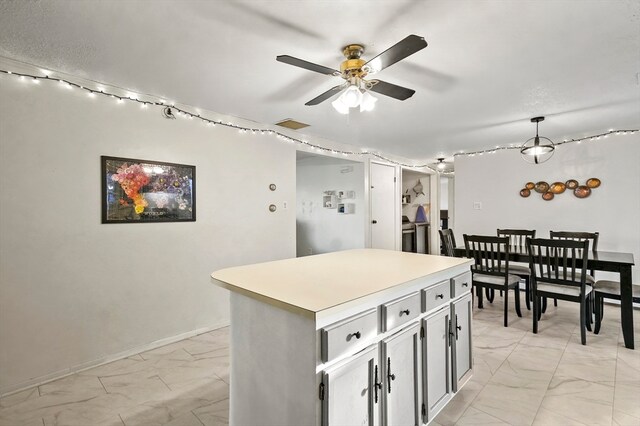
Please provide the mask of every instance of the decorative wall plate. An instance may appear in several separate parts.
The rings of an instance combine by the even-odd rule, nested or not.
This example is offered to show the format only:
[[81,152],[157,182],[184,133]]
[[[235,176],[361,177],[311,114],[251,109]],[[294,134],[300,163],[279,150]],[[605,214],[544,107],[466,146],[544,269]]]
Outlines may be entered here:
[[564,183],[560,182],[555,182],[550,186],[549,191],[554,194],[561,194],[565,192],[566,186]]
[[525,198],[530,196],[531,190],[527,188],[523,188],[525,189],[520,190],[520,196]]
[[549,189],[549,185],[548,183],[544,181],[540,181],[535,184],[535,191],[539,193],[544,193],[548,191]]
[[572,190],[576,189],[579,185],[578,181],[574,179],[570,179],[565,182],[566,186],[567,189],[571,189]]
[[586,181],[586,185],[590,188],[598,188],[601,184],[601,180],[597,178],[591,178]]
[[527,182],[525,185],[525,188],[529,190],[531,190],[535,188],[535,183],[531,182]]
[[550,192],[547,192],[542,195],[542,198],[547,201],[552,200],[554,197],[554,193]]
[[574,195],[578,198],[587,198],[591,193],[591,188],[585,185],[581,185],[574,189]]

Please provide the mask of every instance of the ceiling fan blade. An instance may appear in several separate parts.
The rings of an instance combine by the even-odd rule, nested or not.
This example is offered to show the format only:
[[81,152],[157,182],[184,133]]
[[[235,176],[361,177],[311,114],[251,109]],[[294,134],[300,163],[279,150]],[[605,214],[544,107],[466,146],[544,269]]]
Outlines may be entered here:
[[339,71],[320,65],[316,64],[303,60],[287,55],[280,55],[276,57],[277,61],[309,70],[323,74],[330,75],[340,75]]
[[330,89],[313,99],[307,102],[305,105],[310,106],[316,105],[330,98],[335,95],[341,91],[345,88],[345,84],[341,84]]
[[422,49],[428,46],[424,38],[416,35],[410,35],[370,60],[364,65],[369,67],[370,73],[374,73],[388,67]]
[[371,80],[370,83],[374,83],[370,90],[374,92],[394,98],[400,100],[405,100],[411,97],[416,91],[411,89],[389,83],[379,80]]

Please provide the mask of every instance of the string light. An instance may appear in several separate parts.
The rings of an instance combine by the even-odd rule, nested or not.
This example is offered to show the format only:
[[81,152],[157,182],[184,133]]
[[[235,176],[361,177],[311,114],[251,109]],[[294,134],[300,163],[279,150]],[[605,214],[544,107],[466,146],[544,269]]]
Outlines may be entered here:
[[[629,129],[625,130],[610,130],[604,133],[582,137],[583,138],[565,139],[561,142],[555,143],[555,146],[571,143],[575,143],[579,144],[583,141],[597,141],[606,138],[610,135],[622,135],[633,134],[639,131],[639,129]],[[458,152],[454,154],[454,157],[459,156],[469,156],[482,155],[485,153],[495,153],[499,151],[519,149],[521,148],[511,143],[509,146],[499,146],[490,149],[467,152]]]
[[[42,80],[57,81],[63,86],[69,89],[77,88],[86,91],[89,97],[93,98],[99,95],[117,98],[117,103],[124,103],[124,100],[141,104],[141,108],[145,108],[149,105],[162,107],[164,109],[169,106],[176,111],[176,115],[189,117],[190,120],[197,118],[207,125],[213,127],[219,125],[237,130],[241,133],[256,133],[273,135],[287,142],[300,144],[311,149],[336,155],[351,156],[371,156],[383,161],[403,167],[422,169],[427,169],[443,175],[454,173],[441,171],[429,164],[410,164],[392,159],[376,152],[363,148],[359,151],[344,150],[329,148],[300,139],[288,136],[272,129],[260,129],[244,127],[230,122],[217,121],[200,116],[200,109],[195,108],[196,114],[175,106],[175,102],[159,98],[155,101],[145,101],[138,99],[138,94],[130,92],[124,97],[109,92],[104,87],[99,86],[94,90],[65,79],[55,78],[50,78],[49,75],[41,76],[14,72],[0,69],[0,73],[16,76],[21,80],[31,78],[36,85]],[[568,143],[579,143],[586,140],[598,140],[603,139],[609,135],[622,135],[633,134],[639,131],[638,129],[611,129],[606,133],[574,139],[567,139],[554,145],[558,146]],[[494,148],[469,152],[457,152],[453,156],[470,156],[481,155],[485,153],[494,153],[504,150],[521,149],[511,144],[507,146],[498,146]]]

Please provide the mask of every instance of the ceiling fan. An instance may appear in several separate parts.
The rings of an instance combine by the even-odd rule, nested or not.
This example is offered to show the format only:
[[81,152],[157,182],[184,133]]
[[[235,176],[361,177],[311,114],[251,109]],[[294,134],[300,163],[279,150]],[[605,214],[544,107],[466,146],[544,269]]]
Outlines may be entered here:
[[276,56],[277,61],[327,75],[343,77],[345,82],[330,89],[304,104],[308,106],[316,105],[343,91],[341,96],[332,103],[335,109],[344,114],[348,113],[350,108],[360,106],[361,111],[372,110],[377,99],[369,94],[370,91],[400,100],[406,100],[414,94],[414,90],[396,85],[377,79],[365,80],[368,75],[374,74],[427,47],[427,43],[424,38],[416,35],[410,35],[370,60],[366,61],[360,57],[364,52],[364,46],[357,44],[350,44],[343,48],[343,53],[346,59],[340,64],[340,71],[287,55]]

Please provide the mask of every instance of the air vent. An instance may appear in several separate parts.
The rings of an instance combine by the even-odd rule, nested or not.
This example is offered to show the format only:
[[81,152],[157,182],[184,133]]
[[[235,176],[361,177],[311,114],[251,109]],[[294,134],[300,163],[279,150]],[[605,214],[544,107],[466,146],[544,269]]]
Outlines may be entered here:
[[290,119],[285,119],[275,124],[279,126],[280,126],[294,130],[296,130],[307,127],[310,125]]

